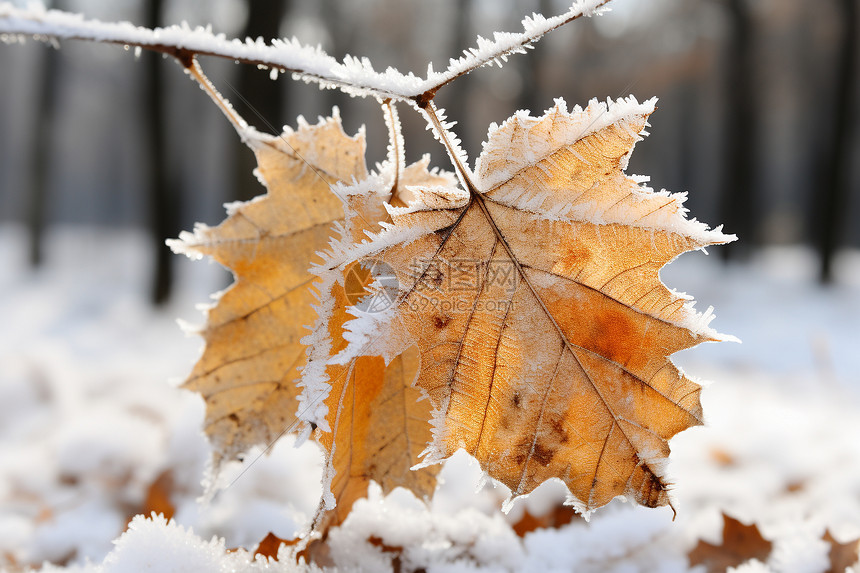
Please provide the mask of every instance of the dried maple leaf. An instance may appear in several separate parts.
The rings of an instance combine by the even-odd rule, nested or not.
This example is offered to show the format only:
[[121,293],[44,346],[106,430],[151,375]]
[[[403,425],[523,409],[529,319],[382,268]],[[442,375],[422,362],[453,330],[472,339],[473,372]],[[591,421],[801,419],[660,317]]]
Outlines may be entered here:
[[763,537],[755,524],[748,526],[723,513],[724,524],[722,545],[716,545],[700,540],[697,545],[689,554],[690,565],[693,567],[704,564],[708,573],[724,572],[731,567],[735,567],[750,560],[754,559],[764,562],[768,559],[772,549],[772,543]]
[[[433,410],[433,438],[423,463],[437,463],[462,448],[477,458],[489,475],[510,486],[513,496],[527,494],[548,478],[560,478],[571,492],[570,502],[583,512],[599,507],[622,494],[650,507],[669,503],[664,468],[672,435],[701,422],[700,386],[681,374],[668,358],[670,354],[708,340],[726,339],[707,326],[711,314],[698,315],[686,297],[667,289],[659,279],[659,269],[681,253],[734,239],[684,216],[683,195],[653,192],[622,172],[654,109],[653,100],[640,105],[632,98],[568,112],[562,102],[538,119],[521,112],[491,132],[473,177],[460,168],[468,191],[445,185],[416,187],[408,208],[389,208],[394,223],[360,245],[341,241],[325,263],[335,276],[359,259],[392,269],[398,289],[390,307],[377,313],[353,309],[360,318],[347,324],[344,338],[351,344],[332,361],[347,366],[362,356],[382,355],[388,362],[416,343],[421,357],[416,386],[429,397]],[[377,279],[369,296],[379,296],[391,287]],[[326,376],[307,379],[307,388],[319,389]],[[457,163],[457,149],[448,148]]]
[[269,444],[286,431],[296,419],[299,371],[306,361],[305,346],[299,341],[306,333],[304,326],[315,320],[313,278],[308,269],[317,251],[325,247],[333,231],[331,223],[344,217],[341,200],[329,190],[334,183],[366,178],[364,133],[351,137],[344,133],[336,109],[334,116],[312,126],[300,119],[299,128],[276,137],[245,129],[242,137],[257,156],[259,176],[269,192],[250,201],[228,205],[229,217],[214,229],[201,224],[171,243],[174,250],[196,258],[207,254],[232,271],[236,279],[232,286],[218,296],[217,303],[207,311],[207,322],[202,331],[207,346],[183,387],[201,393],[206,403],[205,430],[214,447],[215,468],[258,444]]
[[[237,281],[208,313],[205,351],[184,387],[201,392],[207,404],[206,430],[213,444],[216,467],[257,444],[270,444],[292,425],[297,412],[298,373],[305,363],[304,325],[313,321],[316,287],[309,266],[333,233],[357,240],[367,231],[377,231],[388,216],[383,206],[386,201],[402,205],[401,194],[408,197],[407,184],[452,184],[451,176],[427,171],[428,158],[400,171],[403,160],[398,119],[389,105],[387,119],[393,135],[389,160],[381,169],[383,175],[369,174],[365,166],[363,133],[351,138],[344,133],[337,115],[312,127],[301,121],[299,129],[274,138],[244,127],[214,90],[209,93],[231,118],[257,156],[260,176],[269,190],[269,195],[229,207],[230,217],[213,230],[202,225],[173,244],[174,249],[195,256],[209,255],[233,271]],[[421,392],[411,386],[417,372],[417,357],[405,354],[386,366],[378,359],[366,357],[347,369],[330,366],[335,391],[323,406],[330,406],[331,420],[324,419],[314,435],[326,451],[326,488],[336,493],[329,503],[323,502],[313,525],[320,531],[343,522],[355,500],[365,496],[370,479],[378,481],[386,492],[403,485],[423,498],[433,492],[437,468],[410,472],[429,436],[429,405],[417,402]],[[324,284],[321,305],[328,314],[327,330],[338,341],[351,299],[343,283]],[[358,266],[351,269],[352,285],[360,297],[371,274]],[[308,351],[327,357],[345,344],[337,342],[333,346],[313,345]],[[349,217],[343,222],[342,200],[349,206]],[[392,427],[400,427],[393,440],[385,432]],[[301,407],[316,408],[321,397]],[[354,187],[373,192],[354,193]]]

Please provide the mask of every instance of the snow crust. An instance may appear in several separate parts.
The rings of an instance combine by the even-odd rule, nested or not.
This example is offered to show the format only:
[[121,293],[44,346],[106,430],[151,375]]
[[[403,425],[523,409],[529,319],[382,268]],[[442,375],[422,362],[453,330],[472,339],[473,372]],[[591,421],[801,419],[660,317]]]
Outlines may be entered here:
[[241,549],[228,553],[224,539],[215,537],[207,541],[194,534],[191,528],[186,528],[159,515],[148,517],[137,515],[130,523],[127,530],[114,543],[115,547],[100,566],[91,566],[80,570],[95,573],[126,573],[134,571],[156,571],[160,573],[190,573],[202,571],[217,573],[297,572],[320,570],[315,567],[300,566],[288,559],[278,562],[259,557],[255,558],[249,551]]

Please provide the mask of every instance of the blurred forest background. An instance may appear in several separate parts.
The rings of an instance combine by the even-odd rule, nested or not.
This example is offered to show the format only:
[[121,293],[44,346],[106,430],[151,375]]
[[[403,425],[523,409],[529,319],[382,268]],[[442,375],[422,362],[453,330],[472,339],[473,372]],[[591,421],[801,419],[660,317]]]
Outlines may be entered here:
[[[528,56],[515,56],[504,68],[481,69],[442,90],[437,100],[460,125],[456,128],[470,157],[476,158],[490,122],[500,122],[522,107],[539,114],[561,96],[572,106],[594,97],[660,97],[650,137],[635,150],[629,172],[651,175],[651,186],[690,193],[687,205],[695,217],[739,235],[740,241],[718,252],[727,259],[742,259],[761,246],[803,244],[818,251],[821,281],[833,281],[840,248],[860,246],[860,93],[858,89],[858,0],[614,0],[608,16],[577,21],[549,35]],[[264,190],[252,176],[253,158],[217,110],[174,62],[145,52],[139,58],[115,46],[66,41],[60,51],[29,41],[24,46],[0,46],[0,223],[18,222],[30,230],[29,258],[35,267],[45,258],[44,232],[59,224],[141,228],[149,231],[153,248],[152,299],[163,302],[170,296],[173,256],[163,244],[198,221],[216,225],[224,216],[223,203],[256,195]],[[334,55],[368,56],[379,71],[389,66],[423,75],[430,60],[438,71],[455,55],[496,30],[519,31],[521,17],[536,10],[551,16],[567,8],[567,0],[53,0],[51,6],[107,21],[127,20],[140,25],[207,24],[229,36],[295,36]],[[265,70],[204,58],[203,69],[246,119],[263,131],[275,132],[301,114],[312,121],[339,105],[348,133],[367,125],[370,165],[384,158],[386,135],[379,105],[284,78],[272,82]],[[444,167],[443,151],[425,130],[421,117],[402,109],[410,161],[430,151]]]

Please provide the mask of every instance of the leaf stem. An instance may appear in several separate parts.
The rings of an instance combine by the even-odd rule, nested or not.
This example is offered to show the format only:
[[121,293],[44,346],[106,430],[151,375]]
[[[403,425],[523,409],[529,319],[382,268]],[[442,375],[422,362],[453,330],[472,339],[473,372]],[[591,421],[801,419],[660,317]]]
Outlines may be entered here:
[[438,110],[432,100],[426,102],[425,107],[416,106],[426,119],[429,127],[433,130],[436,137],[445,148],[451,160],[457,174],[464,188],[472,195],[478,194],[477,188],[473,181],[473,175],[467,164],[467,156],[461,147],[458,139],[450,130],[451,125],[445,123],[443,114],[445,110]]
[[222,96],[203,72],[196,57],[192,57],[186,66],[185,61],[180,60],[189,76],[196,81],[202,90],[207,94],[244,139],[243,135],[250,125],[238,114],[228,100]]
[[397,198],[400,178],[405,164],[405,151],[401,125],[395,103],[389,99],[382,102],[382,106],[386,125],[388,129],[389,137],[389,141],[387,157],[387,162],[391,167],[393,171],[393,180],[388,203]]

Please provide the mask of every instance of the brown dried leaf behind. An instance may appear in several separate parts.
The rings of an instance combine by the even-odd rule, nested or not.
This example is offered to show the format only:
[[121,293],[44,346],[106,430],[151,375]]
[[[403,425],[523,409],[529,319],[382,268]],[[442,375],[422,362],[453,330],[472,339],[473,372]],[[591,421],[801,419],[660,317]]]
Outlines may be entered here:
[[[371,480],[378,482],[385,495],[397,487],[407,488],[420,499],[429,497],[435,489],[438,465],[412,470],[431,437],[430,425],[431,407],[427,400],[421,401],[421,391],[413,386],[419,369],[417,348],[412,347],[393,359],[387,366],[380,356],[363,356],[348,365],[327,365],[326,372],[331,388],[325,402],[327,409],[326,424],[331,431],[316,430],[315,436],[326,452],[325,474],[323,479],[324,497],[312,528],[322,533],[346,520],[356,500],[365,497]],[[397,178],[399,185],[390,193],[378,193],[350,200],[345,234],[353,240],[360,240],[366,230],[379,231],[378,221],[386,217],[382,202],[387,199],[395,204],[403,204],[401,197],[407,186],[451,183],[450,177],[428,172],[426,159],[406,168]],[[331,314],[317,327],[325,330],[332,347],[324,360],[334,356],[347,346],[342,334],[344,324],[353,317],[347,310],[366,294],[366,287],[375,279],[372,261],[356,262],[345,270],[343,280],[330,283],[327,302],[322,304]],[[380,331],[380,338],[388,335]]]
[[341,200],[330,191],[331,184],[366,177],[364,133],[349,138],[343,131],[338,113],[312,126],[302,122],[296,131],[289,130],[277,138],[250,130],[243,135],[258,159],[258,174],[269,192],[248,202],[228,206],[229,217],[215,228],[199,226],[173,243],[173,249],[196,257],[208,255],[232,271],[236,280],[207,313],[207,322],[202,331],[207,346],[183,387],[201,393],[206,403],[205,431],[213,444],[216,470],[222,462],[232,460],[255,445],[268,445],[296,423],[297,391],[295,384],[306,359],[304,346],[300,341],[307,325],[315,321],[313,275],[307,270],[331,237],[331,223],[344,217]]
[[766,562],[772,550],[772,543],[763,537],[755,524],[746,525],[723,513],[724,524],[722,545],[716,545],[700,540],[697,545],[689,554],[690,566],[704,565],[709,573],[719,573],[753,559]]
[[823,540],[829,544],[830,548],[828,555],[830,562],[830,567],[827,573],[843,573],[850,567],[860,562],[860,539],[855,539],[845,543],[841,543],[834,538],[828,529],[823,536]]

